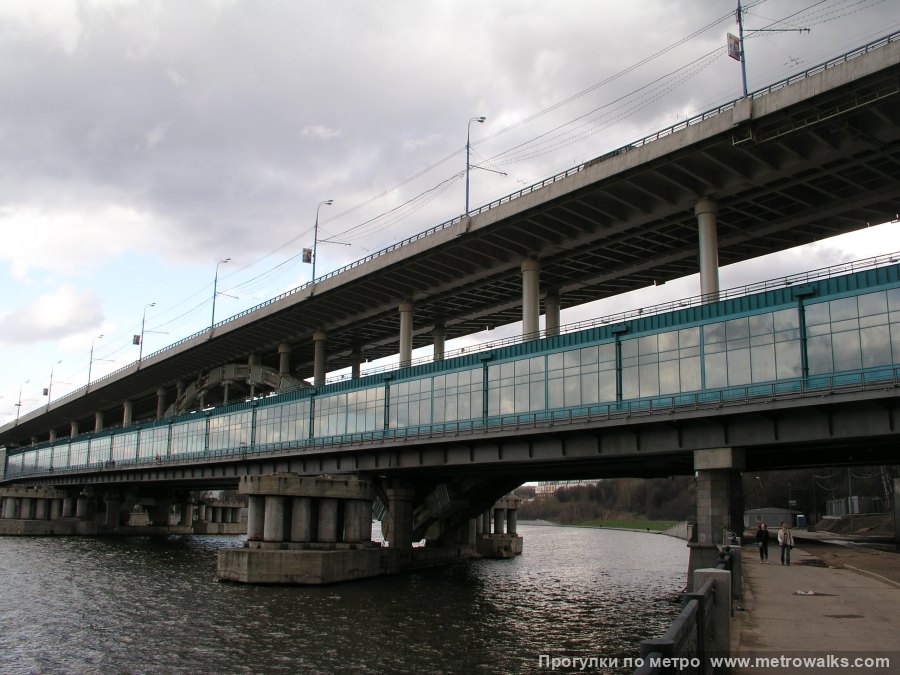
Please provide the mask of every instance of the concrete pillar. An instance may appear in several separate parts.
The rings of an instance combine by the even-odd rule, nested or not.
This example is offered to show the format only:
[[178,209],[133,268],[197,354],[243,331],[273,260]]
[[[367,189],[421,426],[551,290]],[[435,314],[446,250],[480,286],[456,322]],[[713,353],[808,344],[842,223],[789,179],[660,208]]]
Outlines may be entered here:
[[285,497],[273,495],[265,496],[265,506],[264,539],[267,542],[283,542],[285,530]]
[[176,396],[178,400],[182,399],[185,393],[185,383],[181,380],[176,381]]
[[291,348],[289,344],[285,343],[280,343],[278,346],[279,362],[279,375],[284,377],[290,374],[290,360]]
[[118,497],[110,495],[107,495],[105,499],[105,504],[104,525],[111,528],[116,528],[119,524],[119,515],[121,508],[121,503]]
[[410,367],[412,358],[413,320],[413,314],[414,306],[411,301],[404,301],[399,305],[400,323],[399,346],[399,367]]
[[222,523],[233,523],[233,507],[222,507]]
[[218,505],[211,508],[213,512],[212,515],[212,523],[221,523],[221,513],[222,509]]
[[123,419],[122,423],[124,427],[132,424],[133,410],[133,406],[132,401],[126,399],[123,403]]
[[159,387],[156,392],[157,396],[157,405],[156,418],[161,419],[164,417],[166,409],[166,391],[164,387]]
[[50,500],[50,506],[49,519],[53,521],[59,520],[62,515],[62,508],[63,500],[59,498],[55,498]]
[[34,519],[41,520],[47,520],[49,517],[49,508],[48,499],[44,498],[35,499],[34,512]]
[[72,518],[75,514],[75,501],[72,497],[67,497],[62,500],[62,518]]
[[[346,500],[344,503],[344,541],[355,543],[371,540],[371,518],[369,517],[370,507],[368,503],[360,500]],[[369,536],[366,538],[366,530],[369,529]],[[368,528],[365,526],[368,522]]]
[[206,521],[207,514],[206,513],[206,504],[200,503],[198,506],[198,510],[197,517],[199,521],[204,522]]
[[4,511],[3,515],[5,519],[14,519],[18,518],[20,505],[19,502],[19,498],[15,497],[6,497],[4,501]]
[[475,531],[477,535],[483,534],[483,519],[480,514],[474,519],[475,523]]
[[413,503],[415,495],[415,490],[404,488],[390,488],[385,491],[389,501],[388,510],[390,538],[388,542],[390,548],[399,549],[409,549],[412,545]]
[[76,508],[75,517],[80,520],[86,520],[89,516],[89,498],[84,495],[79,495],[76,501]]
[[229,400],[230,386],[230,382],[226,381],[222,383],[223,395],[223,405],[228,405]]
[[30,443],[32,446],[35,445],[41,441],[37,435],[32,435],[30,439]]
[[434,350],[433,361],[442,361],[445,357],[445,349],[446,329],[443,324],[436,324],[432,331]]
[[98,432],[103,430],[104,422],[104,413],[98,410],[95,414],[95,419],[94,432]]
[[248,499],[248,531],[247,536],[249,541],[263,541],[265,534],[265,496],[251,495]]
[[705,302],[714,302],[718,300],[719,288],[718,256],[716,223],[717,205],[711,198],[701,198],[695,206],[695,213],[698,222],[701,295]]
[[320,498],[318,501],[318,520],[317,541],[329,543],[338,541],[339,537],[338,516],[338,500],[330,498]]
[[31,520],[36,516],[34,515],[35,499],[28,497],[22,497],[20,500],[20,513],[19,515],[20,519]]
[[56,429],[50,429],[49,434],[49,441],[53,441],[57,440],[57,433]]
[[301,543],[310,541],[312,533],[311,528],[312,502],[309,497],[293,497],[292,502],[292,511],[290,541]]
[[540,308],[539,291],[539,264],[537,260],[532,258],[527,258],[521,263],[522,281],[522,316],[523,326],[522,330],[523,336],[538,337],[539,327],[539,312]]
[[70,424],[70,437],[74,438],[78,435],[79,431],[78,421],[71,421]]
[[548,337],[559,335],[560,319],[560,298],[558,292],[553,291],[547,294],[544,299],[545,317],[545,336]]
[[506,518],[506,509],[500,508],[493,508],[494,534],[504,534],[504,526]]
[[510,535],[517,535],[517,509],[507,509],[506,533]]
[[193,503],[188,502],[181,504],[181,526],[191,527],[193,523]]
[[485,511],[482,515],[482,530],[483,534],[490,535],[492,530],[491,525],[491,509]]
[[318,330],[313,334],[314,346],[314,386],[321,386],[325,384],[326,378],[326,347],[327,335],[323,330]]
[[350,354],[351,368],[351,379],[357,379],[361,377],[362,352],[358,347],[354,347]]

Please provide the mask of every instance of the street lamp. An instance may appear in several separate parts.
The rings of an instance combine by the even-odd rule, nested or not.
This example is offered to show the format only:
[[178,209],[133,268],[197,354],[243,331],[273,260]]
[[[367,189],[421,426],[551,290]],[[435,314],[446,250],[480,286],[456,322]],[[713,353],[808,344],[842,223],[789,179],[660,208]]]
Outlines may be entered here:
[[91,351],[90,349],[89,367],[87,381],[87,385],[90,386],[91,377],[91,373],[93,360],[94,347],[97,339],[101,339],[105,336],[102,334],[92,340]]
[[17,424],[19,417],[21,409],[22,403],[22,392],[24,384],[30,383],[30,380],[26,380],[25,382],[20,385],[19,395],[18,398],[18,402],[15,404],[17,408],[15,422]]
[[55,366],[63,362],[60,360],[56,362],[51,366],[50,381],[47,390],[48,404],[47,402],[46,411],[49,411],[50,403],[52,396],[52,391],[53,377]]
[[218,270],[220,265],[227,263],[231,261],[230,257],[218,261],[216,267],[214,279],[214,285],[212,299],[212,308],[211,325],[211,330],[215,323],[215,311],[217,292],[217,288]]
[[470,138],[471,122],[485,123],[487,117],[481,116],[478,117],[474,117],[469,120],[467,130],[466,153],[466,189],[465,212],[467,215],[469,211],[469,183],[470,161]]
[[315,281],[315,271],[317,252],[317,237],[319,214],[319,210],[322,205],[333,205],[333,199],[329,199],[321,202],[317,205],[316,216],[314,227],[314,236],[312,254],[312,276],[311,281]]
[[144,339],[145,325],[146,313],[147,309],[151,307],[155,307],[155,301],[146,305],[143,311],[142,321],[141,328],[141,332],[139,340],[139,357],[138,362],[142,361],[142,355]]

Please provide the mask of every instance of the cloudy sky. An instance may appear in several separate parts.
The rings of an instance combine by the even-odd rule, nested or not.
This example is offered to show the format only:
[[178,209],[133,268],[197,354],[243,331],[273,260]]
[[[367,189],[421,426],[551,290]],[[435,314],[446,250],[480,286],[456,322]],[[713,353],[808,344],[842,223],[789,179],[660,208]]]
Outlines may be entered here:
[[[145,355],[209,325],[214,273],[221,260],[216,319],[223,319],[310,279],[299,253],[312,242],[312,227],[320,201],[335,200],[320,210],[319,276],[459,214],[464,208],[465,139],[470,118],[485,115],[485,124],[471,124],[473,165],[471,202],[474,207],[741,95],[740,66],[724,54],[725,34],[736,31],[733,0],[615,2],[604,0],[391,1],[93,0],[1,0],[0,5],[0,411],[0,424],[13,420],[21,386],[23,413],[46,402],[41,394],[54,368],[53,398],[86,384],[92,343],[94,378],[135,361],[139,349],[131,344],[146,308]],[[900,6],[890,0],[748,0],[746,27],[810,28],[810,32],[747,34],[748,77],[751,90],[900,29]],[[724,287],[900,249],[900,226],[889,224],[722,271]],[[597,314],[648,301],[637,296],[585,310]],[[691,280],[666,286],[669,294],[694,295]]]

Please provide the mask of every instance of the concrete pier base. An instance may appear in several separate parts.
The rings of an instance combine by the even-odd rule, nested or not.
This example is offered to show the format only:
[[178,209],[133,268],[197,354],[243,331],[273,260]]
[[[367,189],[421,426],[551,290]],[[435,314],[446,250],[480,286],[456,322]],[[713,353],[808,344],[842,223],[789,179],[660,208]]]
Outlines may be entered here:
[[381,572],[381,549],[376,545],[349,550],[278,550],[245,548],[220,550],[218,554],[217,575],[220,580],[257,584],[286,584],[323,585],[378,576]]

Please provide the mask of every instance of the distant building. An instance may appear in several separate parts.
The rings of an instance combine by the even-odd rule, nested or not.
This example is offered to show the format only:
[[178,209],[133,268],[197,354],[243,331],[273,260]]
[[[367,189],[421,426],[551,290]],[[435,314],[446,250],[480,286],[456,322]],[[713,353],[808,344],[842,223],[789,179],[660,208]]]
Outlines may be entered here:
[[540,481],[535,487],[535,498],[543,498],[553,496],[558,488],[565,487],[588,486],[597,484],[600,480],[578,480],[576,481]]
[[744,525],[745,529],[751,529],[755,530],[761,522],[765,522],[768,528],[774,531],[780,528],[781,522],[787,522],[794,526],[794,516],[800,513],[789,509],[778,507],[764,507],[766,508],[751,509],[744,512]]

